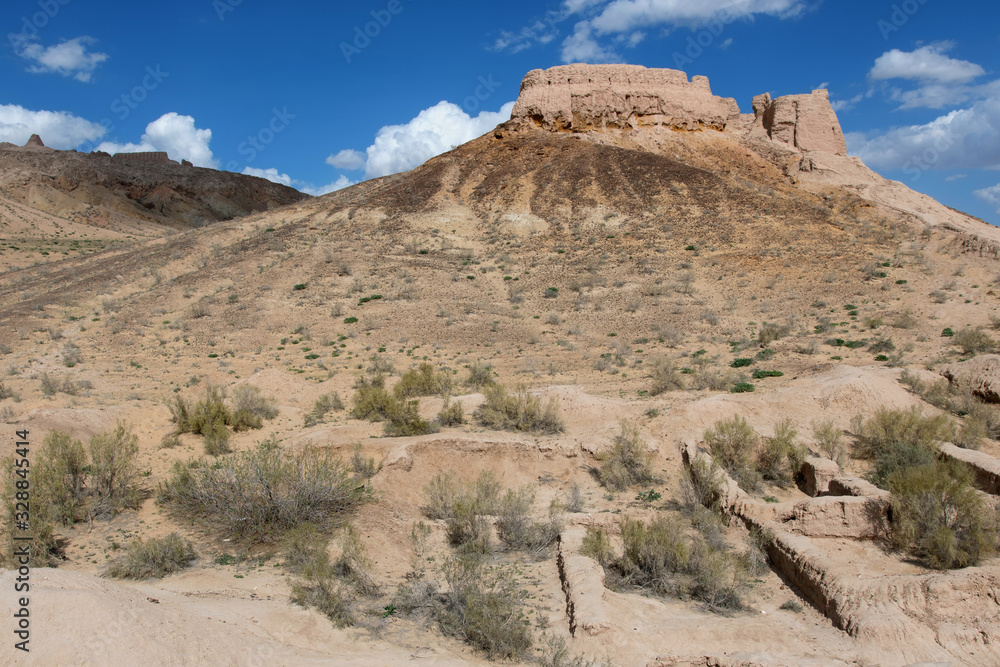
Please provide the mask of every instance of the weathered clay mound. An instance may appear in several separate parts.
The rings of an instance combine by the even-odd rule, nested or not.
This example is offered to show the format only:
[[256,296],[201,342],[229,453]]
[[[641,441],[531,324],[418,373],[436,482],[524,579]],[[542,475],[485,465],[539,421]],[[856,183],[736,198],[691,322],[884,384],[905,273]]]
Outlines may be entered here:
[[1000,403],[1000,355],[982,355],[966,361],[948,365],[942,369],[941,374],[956,386],[969,389],[977,396],[990,403]]

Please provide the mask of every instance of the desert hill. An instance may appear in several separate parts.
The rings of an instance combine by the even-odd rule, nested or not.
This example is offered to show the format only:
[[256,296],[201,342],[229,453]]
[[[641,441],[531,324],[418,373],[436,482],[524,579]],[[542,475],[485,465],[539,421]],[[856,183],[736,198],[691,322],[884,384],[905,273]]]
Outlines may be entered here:
[[165,153],[126,153],[113,156],[103,153],[82,153],[49,149],[35,134],[23,148],[8,143],[0,144],[0,228],[4,242],[5,267],[22,266],[32,261],[43,261],[135,240],[152,238],[175,231],[202,226],[289,204],[309,198],[294,189],[256,177],[196,167],[171,161]]
[[[139,502],[107,518],[91,514],[56,528],[55,569],[37,569],[38,653],[16,664],[52,664],[85,645],[95,663],[112,664],[139,656],[149,663],[391,664],[420,659],[443,664],[484,664],[483,643],[449,616],[469,581],[444,565],[460,563],[455,519],[429,510],[442,472],[464,485],[491,471],[504,489],[529,489],[531,526],[555,526],[553,539],[533,549],[512,545],[501,510],[481,512],[470,520],[492,540],[478,582],[519,605],[518,626],[531,629],[531,649],[511,653],[516,662],[567,665],[575,655],[619,665],[1000,665],[1000,561],[986,550],[973,566],[939,570],[912,553],[887,547],[890,492],[867,481],[878,467],[864,451],[865,424],[880,408],[919,411],[951,426],[927,450],[976,474],[967,495],[993,509],[1000,452],[997,407],[947,384],[940,372],[995,348],[1000,264],[997,229],[878,176],[845,151],[839,124],[824,91],[773,99],[759,95],[744,115],[735,101],[713,95],[706,79],[668,70],[576,65],[528,73],[510,122],[415,169],[271,210],[26,268],[0,276],[5,421],[31,429],[37,452],[46,433],[60,430],[84,441],[126,421],[138,437]],[[321,609],[291,603],[305,576],[287,539],[247,540],[221,529],[208,510],[185,512],[161,493],[180,470],[212,471],[253,452],[277,452],[288,461],[316,449],[353,461],[350,490],[372,494],[346,516],[354,530],[328,525],[320,549],[339,567]],[[708,509],[690,501],[688,486],[707,457],[723,458],[705,431],[737,414],[761,437],[747,448],[791,436],[811,456],[784,481],[728,465]],[[177,400],[202,401],[208,385],[226,388],[230,407],[253,386],[275,402],[259,429],[222,430],[233,453],[205,452],[219,443],[179,428]],[[391,393],[427,362],[434,382],[403,426],[415,428],[459,403],[465,418],[424,434],[401,433],[353,412],[379,373]],[[703,555],[701,563],[639,586],[628,566],[626,518],[682,526],[677,549]],[[194,544],[194,564],[164,578],[137,582],[101,577],[131,544],[176,532]],[[497,401],[493,382],[551,404],[563,428],[513,431],[477,415]],[[629,432],[638,452],[649,452],[652,477],[619,489],[601,472]],[[77,601],[121,613],[129,645],[88,643],[93,617],[54,611]],[[609,541],[603,561],[592,548],[597,534]]]

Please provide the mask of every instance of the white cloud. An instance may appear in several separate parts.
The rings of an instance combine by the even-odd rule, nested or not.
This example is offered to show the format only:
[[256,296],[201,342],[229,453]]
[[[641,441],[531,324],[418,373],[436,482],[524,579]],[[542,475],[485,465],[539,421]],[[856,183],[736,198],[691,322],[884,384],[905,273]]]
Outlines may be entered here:
[[385,126],[379,130],[373,143],[366,151],[365,176],[371,178],[407,171],[438,155],[481,135],[509,119],[514,102],[508,102],[497,112],[483,111],[473,118],[454,103],[443,101],[419,113],[406,124]]
[[95,149],[111,153],[122,152],[165,151],[174,160],[188,159],[196,166],[217,168],[218,163],[214,158],[209,145],[212,135],[211,129],[199,129],[195,127],[195,121],[193,117],[170,112],[148,124],[139,144],[129,143],[121,144],[113,142],[103,142]]
[[243,170],[242,174],[263,178],[275,183],[290,186],[292,185],[292,178],[288,175],[280,172],[275,168],[262,169],[246,166]]
[[80,82],[89,82],[96,67],[110,57],[106,53],[88,52],[87,45],[97,43],[93,38],[83,36],[61,42],[55,45],[44,47],[32,37],[17,35],[12,38],[15,51],[19,56],[32,62],[29,71],[35,73],[56,73],[66,76],[71,76]]
[[104,128],[98,124],[64,111],[55,112],[43,110],[37,111],[29,110],[17,105],[0,105],[0,140],[22,145],[34,134],[38,134],[47,146],[57,149],[72,149],[85,142],[97,140],[105,134]]
[[565,39],[562,46],[561,57],[564,63],[582,62],[591,63],[598,63],[621,62],[620,56],[610,49],[599,44],[593,36],[591,26],[588,21],[579,21],[574,28],[574,33]]
[[357,181],[353,181],[341,174],[337,180],[327,185],[316,187],[307,186],[301,188],[301,191],[314,196],[319,196],[348,187],[357,183]]
[[1000,215],[1000,184],[990,187],[974,191],[974,194],[979,198],[988,203],[997,207],[996,212]]
[[967,174],[955,174],[949,176],[945,178],[945,181],[950,182],[965,178],[967,177]]
[[600,34],[623,32],[656,24],[667,24],[694,27],[716,20],[730,21],[762,14],[787,18],[800,15],[807,9],[807,3],[803,0],[701,0],[694,2],[687,0],[614,0],[605,5],[592,21],[593,27]]
[[362,169],[365,165],[366,159],[366,154],[356,150],[348,149],[340,150],[336,155],[331,155],[326,159],[326,163],[337,168],[347,170],[355,170]]
[[944,53],[954,47],[953,43],[943,42],[922,47],[910,52],[906,52],[896,49],[883,53],[875,62],[869,74],[870,79],[877,81],[893,79],[905,79],[937,84],[958,84],[967,83],[984,74],[985,70],[977,64],[967,61],[950,58]]
[[[860,93],[847,100],[835,99],[831,100],[831,105],[835,112],[842,112],[847,111],[853,108],[865,97],[865,93]],[[818,88],[824,88],[827,86],[821,86]]]
[[927,124],[898,127],[876,137],[859,133],[849,133],[847,137],[850,154],[858,156],[869,166],[878,168],[925,169],[956,169],[975,168],[1000,169],[1000,95],[979,101],[965,109],[956,110],[941,116]]

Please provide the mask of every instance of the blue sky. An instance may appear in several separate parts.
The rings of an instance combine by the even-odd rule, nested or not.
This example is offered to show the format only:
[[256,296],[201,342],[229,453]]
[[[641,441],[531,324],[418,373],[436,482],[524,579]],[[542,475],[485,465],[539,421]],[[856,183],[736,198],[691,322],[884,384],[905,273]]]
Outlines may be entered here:
[[0,57],[0,140],[22,143],[32,131],[56,148],[164,151],[197,164],[267,176],[314,193],[415,166],[431,156],[481,134],[506,117],[526,71],[572,62],[625,62],[707,75],[716,94],[736,98],[745,113],[754,94],[782,95],[829,87],[851,150],[884,175],[996,224],[1000,223],[1000,6],[987,0],[956,3],[933,0],[569,0],[493,3],[380,0],[344,3],[302,1],[188,0],[166,3],[66,0],[6,1],[0,9],[4,37]]

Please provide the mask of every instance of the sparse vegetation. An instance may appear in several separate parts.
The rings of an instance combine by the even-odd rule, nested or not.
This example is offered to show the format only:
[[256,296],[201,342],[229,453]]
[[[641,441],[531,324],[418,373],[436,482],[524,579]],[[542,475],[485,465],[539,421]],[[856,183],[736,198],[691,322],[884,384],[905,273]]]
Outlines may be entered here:
[[140,579],[160,578],[188,567],[197,557],[190,541],[182,538],[178,533],[174,532],[162,538],[137,539],[130,544],[125,554],[112,561],[104,574],[112,578]]
[[924,416],[917,407],[907,410],[881,408],[866,421],[857,416],[851,426],[857,437],[854,453],[859,457],[873,460],[874,467],[867,477],[875,484],[888,489],[889,481],[897,471],[912,467],[917,467],[933,463],[941,443],[951,438],[954,431],[949,419],[943,415],[933,416]]
[[633,485],[650,483],[656,481],[652,469],[652,456],[648,449],[647,443],[643,441],[636,426],[626,421],[620,423],[621,433],[613,439],[611,450],[603,455],[599,475],[602,485],[613,491],[622,491]]
[[341,516],[367,498],[367,493],[348,472],[343,462],[324,451],[309,447],[297,453],[289,453],[266,441],[253,450],[219,457],[213,465],[175,463],[167,480],[160,484],[157,501],[177,512],[200,519],[229,537],[251,542],[264,542],[277,540],[286,530],[304,522],[310,522],[322,527],[329,526]]
[[450,391],[452,384],[451,378],[446,371],[435,371],[433,365],[425,362],[420,364],[417,368],[411,369],[405,372],[393,389],[393,393],[399,398],[403,399],[418,396],[441,395]]
[[313,426],[321,422],[325,419],[326,415],[333,411],[343,411],[345,407],[338,393],[334,392],[322,395],[315,401],[312,411],[305,416],[303,424],[307,427]]
[[685,387],[683,376],[671,358],[663,356],[655,360],[651,374],[652,382],[649,392],[649,396],[656,396],[668,391],[683,390]]
[[476,410],[474,414],[482,426],[498,430],[529,432],[541,434],[554,434],[564,431],[564,425],[558,411],[558,405],[555,399],[551,399],[543,406],[540,398],[529,395],[524,387],[520,387],[515,395],[509,394],[504,386],[492,384],[484,387],[485,401]]

